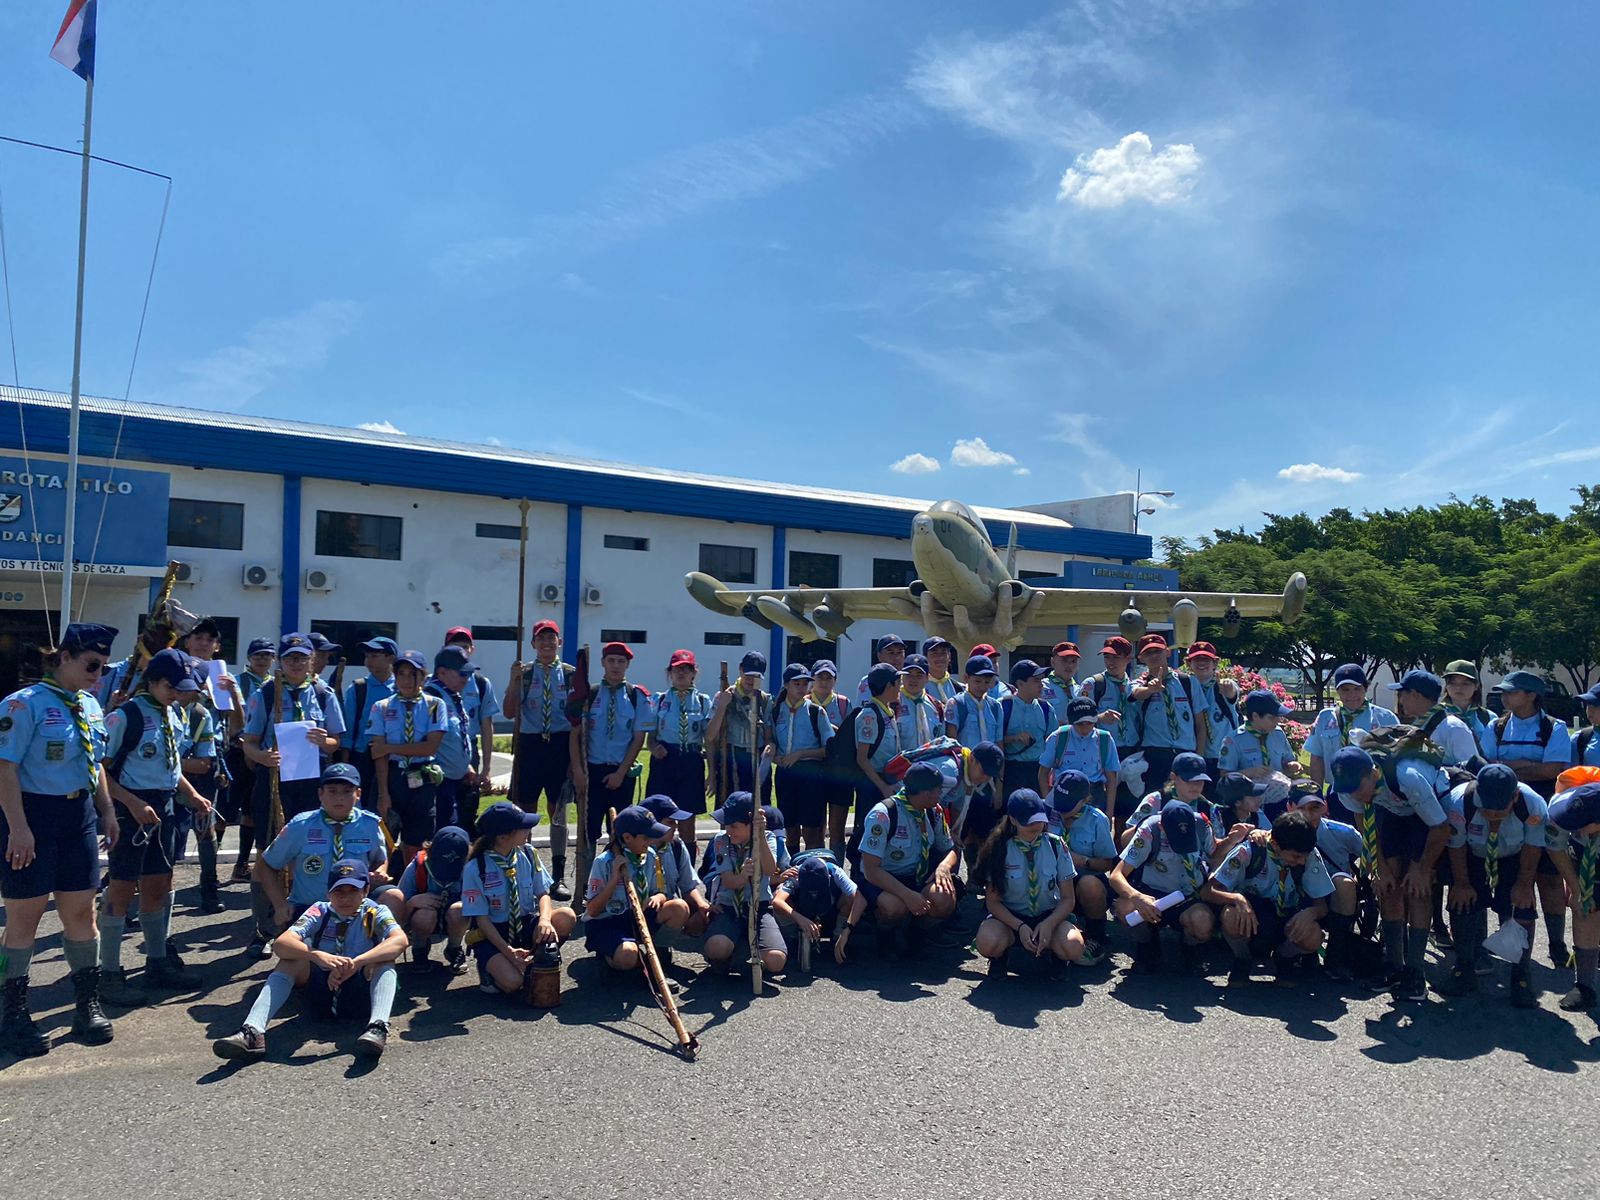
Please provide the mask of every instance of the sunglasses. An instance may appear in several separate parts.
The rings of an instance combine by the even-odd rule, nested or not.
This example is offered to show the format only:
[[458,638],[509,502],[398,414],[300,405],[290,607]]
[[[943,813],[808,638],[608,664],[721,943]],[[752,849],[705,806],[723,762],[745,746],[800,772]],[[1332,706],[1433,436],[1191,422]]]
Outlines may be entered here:
[[83,662],[81,665],[85,671],[91,674],[95,674],[99,673],[107,667],[108,663],[106,660],[92,660]]

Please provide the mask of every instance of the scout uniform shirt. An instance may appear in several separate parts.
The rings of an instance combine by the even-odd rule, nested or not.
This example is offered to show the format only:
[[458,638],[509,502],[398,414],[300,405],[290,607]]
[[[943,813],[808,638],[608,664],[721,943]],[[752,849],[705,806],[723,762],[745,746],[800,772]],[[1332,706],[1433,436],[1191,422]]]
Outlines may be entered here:
[[692,689],[681,691],[676,688],[669,688],[655,697],[655,730],[657,742],[691,753],[701,751],[714,704],[713,698],[703,692]]
[[573,667],[557,661],[547,665],[535,661],[524,664],[521,683],[523,696],[521,729],[524,734],[546,737],[568,734],[573,726],[566,716],[565,707],[570,693]]
[[249,669],[245,669],[237,676],[242,699],[247,703],[253,694],[271,678],[270,674],[266,676],[259,676]]
[[[436,695],[424,691],[419,696],[409,699],[396,694],[382,700],[373,706],[368,728],[369,740],[380,735],[388,746],[423,742],[432,732],[444,730],[446,742],[454,735],[459,741],[460,727],[446,702]],[[433,758],[425,754],[413,757],[390,755],[388,761],[403,768],[426,765],[433,762]]]
[[[725,743],[749,755],[752,743],[751,738],[753,721],[759,724],[757,746],[764,744],[769,729],[770,711],[770,697],[765,697],[759,690],[747,693],[737,684],[730,689],[729,699],[724,712],[723,734]],[[751,704],[761,703],[761,709],[752,717]]]
[[[1442,751],[1445,765],[1460,765],[1477,755],[1479,750],[1478,741],[1471,730],[1460,718],[1450,715],[1438,706],[1431,710],[1421,719],[1411,723],[1420,728],[1425,726],[1437,716],[1442,718],[1435,723],[1433,730],[1428,736]],[[1564,734],[1566,729],[1557,722]],[[1562,758],[1563,764],[1568,759]]]
[[479,771],[483,762],[482,745],[482,724],[485,719],[499,716],[501,706],[498,695],[492,682],[480,668],[465,683],[460,697],[464,711],[463,726],[469,745],[469,756],[472,770]]
[[773,734],[778,755],[784,755],[823,748],[832,737],[833,729],[822,709],[807,698],[792,709],[787,700],[780,698],[774,707],[773,722]]
[[695,890],[703,890],[704,884],[696,870],[687,846],[680,838],[675,836],[663,846],[654,849],[663,868],[664,885],[660,890],[670,898],[686,898]]
[[327,869],[343,858],[360,858],[371,868],[381,868],[387,861],[387,850],[377,815],[359,807],[353,808],[348,819],[341,823],[331,821],[320,808],[293,816],[260,857],[274,870],[292,866],[292,879],[288,899],[294,905],[309,905],[327,896]]
[[1120,681],[1105,671],[1085,680],[1078,690],[1078,695],[1095,702],[1098,713],[1113,711],[1121,713],[1121,721],[1115,726],[1099,726],[1110,731],[1118,748],[1126,748],[1138,745],[1140,740],[1140,724],[1138,707],[1131,698],[1131,682],[1125,675]]
[[1226,735],[1219,758],[1219,766],[1224,771],[1242,771],[1262,766],[1281,772],[1298,759],[1280,725],[1266,734],[1259,733],[1246,721]]
[[901,744],[908,748],[920,747],[945,733],[945,721],[938,703],[925,691],[921,696],[913,697],[902,691],[899,703],[897,721]]
[[88,692],[69,693],[46,680],[12,693],[0,708],[0,760],[17,764],[20,792],[54,796],[75,796],[87,790],[93,793],[98,781],[98,762],[105,757],[106,731],[99,702]]
[[[369,675],[346,686],[341,710],[345,728],[341,743],[345,748],[363,752],[368,749],[372,734],[371,719],[372,710],[381,701],[395,694],[395,682],[392,675],[385,681]],[[357,712],[358,704],[364,711]]]
[[[1531,717],[1521,718],[1503,716],[1487,726],[1482,735],[1483,757],[1490,761],[1506,763],[1535,762],[1571,764],[1573,754],[1570,731],[1564,722],[1554,720],[1537,710]],[[1542,748],[1539,741],[1541,721],[1550,721],[1550,738]],[[1553,788],[1554,780],[1545,782]]]
[[1570,898],[1574,912],[1578,914],[1594,913],[1600,905],[1597,899],[1597,884],[1600,880],[1600,834],[1589,837],[1564,830],[1552,823],[1547,827],[1547,843],[1550,854],[1565,853],[1570,856],[1577,876],[1578,893]]
[[1002,702],[1002,719],[1001,734],[994,740],[1025,733],[1032,736],[1026,745],[1010,742],[1001,742],[1007,763],[1039,764],[1046,739],[1054,727],[1051,707],[1041,700],[1026,702],[1013,696]]
[[1121,764],[1114,738],[1110,732],[1097,726],[1085,737],[1078,734],[1074,726],[1064,725],[1047,734],[1039,761],[1057,774],[1066,770],[1078,770],[1092,782],[1106,783],[1115,777]]
[[925,693],[945,706],[964,690],[964,685],[951,674],[947,673],[943,678],[936,679],[930,675],[925,687]]
[[1192,678],[1169,671],[1166,676],[1163,690],[1157,695],[1148,697],[1143,701],[1134,701],[1141,713],[1142,735],[1141,746],[1158,749],[1195,750],[1197,733],[1189,689],[1196,686]]
[[216,721],[203,695],[188,707],[177,706],[183,726],[180,748],[180,758],[216,759],[217,755],[216,748]]
[[646,733],[656,729],[656,712],[649,693],[637,685],[625,682],[615,686],[601,682],[591,695],[584,716],[586,724],[588,762],[601,765],[623,765],[625,756],[636,732]]
[[1518,855],[1525,846],[1545,847],[1547,843],[1548,802],[1528,785],[1519,781],[1519,796],[1493,831],[1480,802],[1474,800],[1472,820],[1467,820],[1466,794],[1472,783],[1464,783],[1452,789],[1447,799],[1447,813],[1451,828],[1450,848],[1468,847],[1469,852],[1480,858],[1488,860],[1492,831],[1496,858],[1503,859]]
[[1339,749],[1352,744],[1351,733],[1356,730],[1368,731],[1399,725],[1399,718],[1390,709],[1366,702],[1359,711],[1352,713],[1341,704],[1321,709],[1314,721],[1312,731],[1305,743],[1306,752],[1328,762]]
[[309,676],[301,686],[284,686],[281,707],[281,718],[277,714],[277,685],[265,686],[255,691],[247,702],[244,734],[258,737],[258,746],[263,752],[276,748],[275,723],[308,720],[331,735],[340,736],[346,732],[342,709],[336,702],[331,689]]
[[856,721],[856,740],[859,745],[871,746],[877,742],[877,750],[870,753],[868,761],[881,776],[885,766],[902,748],[898,724],[893,714],[877,700],[873,700],[861,709]]
[[440,898],[443,904],[447,906],[462,899],[463,887],[461,878],[450,884],[443,884],[432,870],[428,869],[425,850],[407,865],[398,884],[399,889],[408,901],[424,890],[429,894]]
[[[186,735],[186,718],[175,706],[162,707],[142,692],[105,717],[106,740],[105,759],[108,763],[121,756],[123,760],[117,782],[130,791],[175,791],[181,774],[181,757]],[[144,724],[136,742],[122,754],[131,723],[136,723],[141,716]],[[138,706],[138,717],[128,711]]]
[[[726,832],[720,832],[711,840],[709,854],[712,865],[712,894],[708,901],[715,907],[730,910],[737,914],[747,911],[750,889],[748,884],[731,890],[724,887],[719,876],[725,872],[735,872],[743,868],[749,857],[749,846],[735,848]],[[759,878],[761,903],[770,903],[772,894],[770,877],[760,873]],[[767,844],[776,864],[779,860],[780,839],[769,831],[766,835]]]
[[1065,837],[1070,851],[1086,858],[1116,859],[1118,854],[1113,837],[1110,820],[1102,810],[1086,803],[1080,809],[1070,827],[1063,828],[1061,813],[1051,810],[1049,832]]
[[826,884],[820,887],[810,887],[802,874],[780,882],[778,890],[786,896],[792,907],[810,920],[820,922],[836,909],[842,899],[853,898],[858,890],[857,886],[842,869],[832,862],[821,860],[826,873]]
[[88,689],[103,709],[108,705],[112,696],[117,692],[129,675],[132,668],[132,656],[106,664],[93,688]]
[[[617,858],[620,854],[628,863],[628,873],[642,905],[652,894],[667,893],[666,864],[655,847],[647,847],[642,856],[634,855],[623,849],[607,849],[597,854],[592,864],[585,895],[586,902],[598,895],[608,883]],[[597,919],[619,916],[632,911],[625,887],[618,885]]]
[[1363,852],[1362,834],[1352,825],[1324,817],[1316,824],[1317,848],[1330,872],[1335,877],[1342,875],[1353,877],[1356,862],[1361,859]]
[[1303,868],[1293,868],[1282,862],[1273,848],[1256,846],[1247,841],[1235,847],[1218,866],[1213,877],[1217,885],[1224,890],[1275,901],[1279,915],[1286,916],[1309,904],[1330,896],[1334,890],[1332,879],[1319,853],[1312,850]]
[[1050,710],[1052,715],[1051,724],[1052,729],[1065,723],[1067,719],[1067,708],[1071,701],[1077,695],[1077,683],[1072,677],[1064,680],[1052,673],[1044,679],[1041,691],[1041,699]]
[[[1416,816],[1432,829],[1447,820],[1441,797],[1448,795],[1448,780],[1443,770],[1424,760],[1412,758],[1400,760],[1395,772],[1399,789],[1398,794],[1381,781],[1373,794],[1373,804],[1399,816]],[[1362,809],[1341,791],[1338,798],[1347,810],[1357,815],[1356,828],[1362,830]]]
[[1161,817],[1159,813],[1141,822],[1119,858],[1131,868],[1128,874],[1131,882],[1141,891],[1158,899],[1174,891],[1179,891],[1187,898],[1194,898],[1207,879],[1208,826],[1197,820],[1196,827],[1199,838],[1199,849],[1193,854],[1181,855],[1174,851],[1161,825]]
[[860,854],[878,856],[885,870],[905,882],[920,883],[930,878],[934,867],[948,855],[954,844],[941,807],[920,811],[911,807],[905,800],[902,792],[879,803],[871,809],[866,818],[866,831],[860,844]]
[[1464,709],[1457,706],[1446,698],[1441,702],[1445,712],[1460,719],[1471,731],[1481,747],[1483,731],[1496,719],[1492,712],[1479,706],[1474,706]]
[[1015,837],[1007,838],[1000,890],[1002,904],[1015,914],[1031,918],[1047,916],[1059,904],[1063,885],[1075,879],[1077,872],[1066,842],[1058,836],[1045,832],[1032,843],[1025,843]]
[[552,879],[532,847],[524,844],[505,857],[490,851],[467,860],[462,874],[462,915],[468,919],[486,915],[495,926],[516,924],[510,931],[515,937],[538,922],[539,899],[548,894],[552,885]]
[[845,718],[850,710],[849,701],[837,692],[831,694],[825,705],[813,699],[813,703],[817,703],[827,717],[834,730],[838,730],[842,725]]
[[[1193,805],[1202,833],[1202,842],[1208,834],[1213,842],[1226,837],[1230,827],[1221,825],[1224,815],[1217,807],[1200,800]],[[1148,793],[1136,806],[1126,822],[1127,827],[1136,827],[1144,822],[1150,816],[1159,814],[1166,801],[1174,797],[1162,791]],[[1259,808],[1252,819],[1259,828],[1270,829],[1270,823]]]
[[999,740],[1003,723],[1003,712],[1000,701],[992,690],[981,699],[968,692],[963,692],[945,712],[946,724],[954,727],[956,739],[965,747],[972,748],[982,742]]
[[364,897],[352,918],[340,918],[326,898],[312,903],[290,929],[311,949],[336,956],[354,958],[382,943],[400,928],[388,907]]
[[[436,752],[434,760],[446,779],[457,780],[464,778],[468,771],[474,768],[476,760],[471,731],[475,728],[467,708],[467,695],[452,693],[438,678],[430,678],[424,686],[424,693],[444,704],[448,717],[447,731]],[[473,689],[469,679],[463,693],[470,693]]]
[[1190,676],[1195,690],[1196,702],[1207,715],[1208,727],[1208,745],[1199,752],[1208,760],[1219,760],[1223,743],[1231,730],[1239,724],[1240,716],[1234,703],[1228,701],[1219,689],[1220,680],[1214,677],[1209,683],[1203,682],[1196,677]]

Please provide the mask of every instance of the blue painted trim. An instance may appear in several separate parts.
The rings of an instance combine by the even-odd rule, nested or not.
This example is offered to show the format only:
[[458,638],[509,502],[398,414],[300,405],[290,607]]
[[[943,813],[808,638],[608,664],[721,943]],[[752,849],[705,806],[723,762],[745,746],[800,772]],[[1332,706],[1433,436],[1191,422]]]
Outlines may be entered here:
[[[265,463],[294,462],[301,476],[475,495],[526,496],[536,501],[724,520],[734,514],[742,522],[907,539],[911,512],[856,502],[750,491],[693,481],[645,479],[573,465],[539,465],[417,447],[356,443],[295,433],[231,428],[221,419],[196,440],[193,422],[146,416],[82,412],[80,446],[86,456],[109,457],[115,447],[122,461],[224,469],[261,474]],[[1033,530],[1018,529],[1026,550],[1132,561],[1152,556],[1151,537],[1080,528]],[[53,406],[28,404],[28,442],[33,452],[66,453],[68,412]],[[0,448],[20,448],[22,403],[0,410]],[[1004,546],[1009,522],[986,523],[995,543]]]
[[[787,539],[787,527],[776,524],[773,528],[771,577],[773,589],[785,588],[787,557],[786,543]],[[786,649],[785,632],[775,627],[769,634],[769,691],[776,695],[780,684]]]
[[1079,626],[1074,624],[1067,627],[1065,640],[1078,644],[1079,640]]
[[566,534],[563,633],[564,638],[573,638],[573,653],[579,643],[580,629],[582,534],[582,505],[568,504],[566,516]]
[[280,634],[298,631],[299,617],[299,592],[301,576],[302,477],[294,475],[283,478],[283,521],[280,590]]

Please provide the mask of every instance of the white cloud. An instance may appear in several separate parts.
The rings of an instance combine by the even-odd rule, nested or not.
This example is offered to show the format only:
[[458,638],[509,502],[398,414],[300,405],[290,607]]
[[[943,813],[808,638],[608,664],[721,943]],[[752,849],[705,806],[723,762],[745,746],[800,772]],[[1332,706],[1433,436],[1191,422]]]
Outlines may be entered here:
[[968,439],[960,439],[953,446],[950,459],[952,465],[958,467],[983,468],[1005,466],[1015,466],[1017,460],[1010,454],[992,449],[982,437],[975,437]]
[[1031,469],[1026,467],[1019,466],[1013,469],[1012,476],[1023,477],[1031,475]]
[[1176,204],[1187,198],[1204,161],[1191,144],[1171,144],[1156,153],[1147,134],[1137,131],[1122,138],[1115,147],[1102,148],[1078,157],[1076,164],[1061,177],[1057,198],[1088,208],[1114,208],[1137,199],[1156,205]]
[[942,469],[938,459],[921,453],[914,452],[902,458],[891,465],[890,470],[897,473],[910,475],[917,474],[927,474],[937,472]]
[[404,435],[405,431],[400,429],[388,420],[373,422],[363,422],[358,425],[360,429],[371,432],[395,435]]
[[1069,446],[1076,454],[1063,465],[1076,466],[1085,491],[1106,494],[1128,490],[1128,481],[1135,472],[1096,436],[1093,428],[1099,423],[1097,418],[1082,412],[1065,412],[1054,414],[1055,432],[1045,435],[1048,439]]
[[1296,483],[1332,482],[1342,484],[1354,483],[1363,477],[1361,473],[1335,467],[1326,467],[1316,463],[1300,463],[1281,469],[1277,472],[1278,477]]
[[343,300],[323,300],[293,315],[257,321],[236,344],[218,349],[207,356],[178,368],[188,381],[183,390],[192,399],[210,409],[240,409],[269,388],[284,371],[317,369],[326,363],[334,342],[353,326],[361,310],[355,302]]
[[641,388],[624,385],[621,390],[627,395],[640,403],[684,416],[698,418],[705,415],[701,409],[676,397],[655,392]]
[[497,436],[489,435],[483,441],[488,445],[496,447],[500,447],[504,445],[503,441]]

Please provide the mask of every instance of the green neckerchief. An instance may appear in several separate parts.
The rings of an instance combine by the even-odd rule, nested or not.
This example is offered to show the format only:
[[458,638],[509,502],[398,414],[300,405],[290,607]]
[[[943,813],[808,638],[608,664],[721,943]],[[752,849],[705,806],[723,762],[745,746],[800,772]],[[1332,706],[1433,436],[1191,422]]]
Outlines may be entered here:
[[1357,720],[1371,708],[1370,703],[1364,700],[1361,708],[1352,713],[1342,703],[1336,706],[1336,715],[1341,748],[1350,745],[1350,734]]
[[84,693],[69,693],[51,678],[41,679],[41,684],[60,699],[74,718],[80,746],[84,756],[87,772],[87,788],[92,793],[96,791],[98,784],[98,767],[94,755],[93,736],[83,702]]
[[1042,836],[1031,843],[1018,838],[1013,838],[1013,843],[1024,857],[1027,873],[1027,897],[1028,911],[1030,915],[1038,915],[1041,884],[1036,857]]

